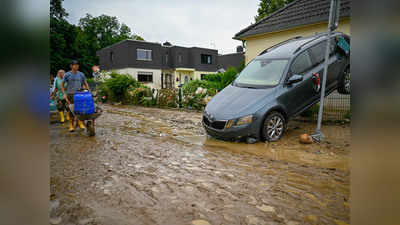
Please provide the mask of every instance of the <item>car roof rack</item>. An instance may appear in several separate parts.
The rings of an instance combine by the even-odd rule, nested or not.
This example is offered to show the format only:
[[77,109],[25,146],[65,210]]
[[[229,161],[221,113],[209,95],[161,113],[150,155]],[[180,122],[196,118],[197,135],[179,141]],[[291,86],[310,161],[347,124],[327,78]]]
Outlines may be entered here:
[[[315,38],[312,39],[304,43],[297,48],[293,53],[293,54],[297,52],[304,46],[318,39],[323,36],[327,35],[329,33],[327,32],[316,32],[315,34]],[[333,35],[338,33],[340,32],[332,32],[331,34]]]
[[263,54],[264,54],[270,50],[271,50],[288,42],[296,39],[302,38],[302,36],[297,36],[292,38],[291,38],[287,40],[280,42],[262,51],[258,56],[262,55]]

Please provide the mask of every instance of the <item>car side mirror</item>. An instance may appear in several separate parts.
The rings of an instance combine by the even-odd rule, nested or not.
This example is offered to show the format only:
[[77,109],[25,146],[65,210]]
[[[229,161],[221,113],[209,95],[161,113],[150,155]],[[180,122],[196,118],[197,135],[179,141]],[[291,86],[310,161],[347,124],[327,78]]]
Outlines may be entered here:
[[290,84],[288,85],[293,84],[299,82],[303,80],[303,76],[295,74],[296,75],[293,75],[288,79],[287,84]]

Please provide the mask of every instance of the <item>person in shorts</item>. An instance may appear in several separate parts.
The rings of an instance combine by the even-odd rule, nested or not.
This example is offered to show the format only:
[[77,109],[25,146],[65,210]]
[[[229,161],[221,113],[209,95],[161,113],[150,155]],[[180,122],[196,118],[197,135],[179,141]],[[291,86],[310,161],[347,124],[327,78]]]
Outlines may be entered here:
[[[89,87],[84,74],[78,70],[79,68],[79,63],[77,60],[73,60],[70,66],[71,66],[71,71],[68,71],[64,76],[64,77],[63,81],[61,85],[61,89],[63,94],[63,98],[65,99],[68,104],[73,104],[73,102],[74,94],[78,92],[82,89],[89,89]],[[69,128],[69,132],[73,132],[75,128],[74,123],[75,119],[73,113],[68,109],[70,115]],[[78,120],[77,121],[78,124],[81,129],[85,129],[85,127],[82,121]]]
[[[57,108],[59,112],[60,118],[60,122],[63,123],[64,123],[65,120],[64,115],[64,111],[66,111],[66,101],[63,97],[63,94],[61,90],[61,86],[63,81],[63,79],[65,72],[64,70],[59,70],[55,79],[54,80],[53,90],[51,94],[51,97],[54,97],[57,102]],[[66,114],[66,119],[70,121],[70,117],[68,111]]]

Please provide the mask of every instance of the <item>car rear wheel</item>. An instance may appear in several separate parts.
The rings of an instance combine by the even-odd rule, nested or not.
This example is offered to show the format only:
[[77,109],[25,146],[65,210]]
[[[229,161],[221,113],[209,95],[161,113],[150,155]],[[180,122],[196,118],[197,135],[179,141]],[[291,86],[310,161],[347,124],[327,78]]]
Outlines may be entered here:
[[267,117],[264,122],[262,133],[263,139],[269,142],[278,141],[282,136],[286,128],[286,123],[285,119],[281,113],[277,112],[271,112]]
[[347,67],[344,71],[341,77],[340,78],[339,82],[338,91],[341,94],[350,94],[351,81],[350,76],[350,67]]

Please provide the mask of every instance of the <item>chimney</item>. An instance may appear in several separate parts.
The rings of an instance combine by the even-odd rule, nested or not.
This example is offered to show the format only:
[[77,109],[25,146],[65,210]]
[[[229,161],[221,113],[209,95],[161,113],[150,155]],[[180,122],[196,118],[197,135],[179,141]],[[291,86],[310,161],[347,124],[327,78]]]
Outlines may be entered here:
[[243,52],[243,48],[240,44],[238,47],[237,45],[236,52],[239,53]]
[[167,41],[163,43],[163,46],[171,46],[173,45],[169,42]]

